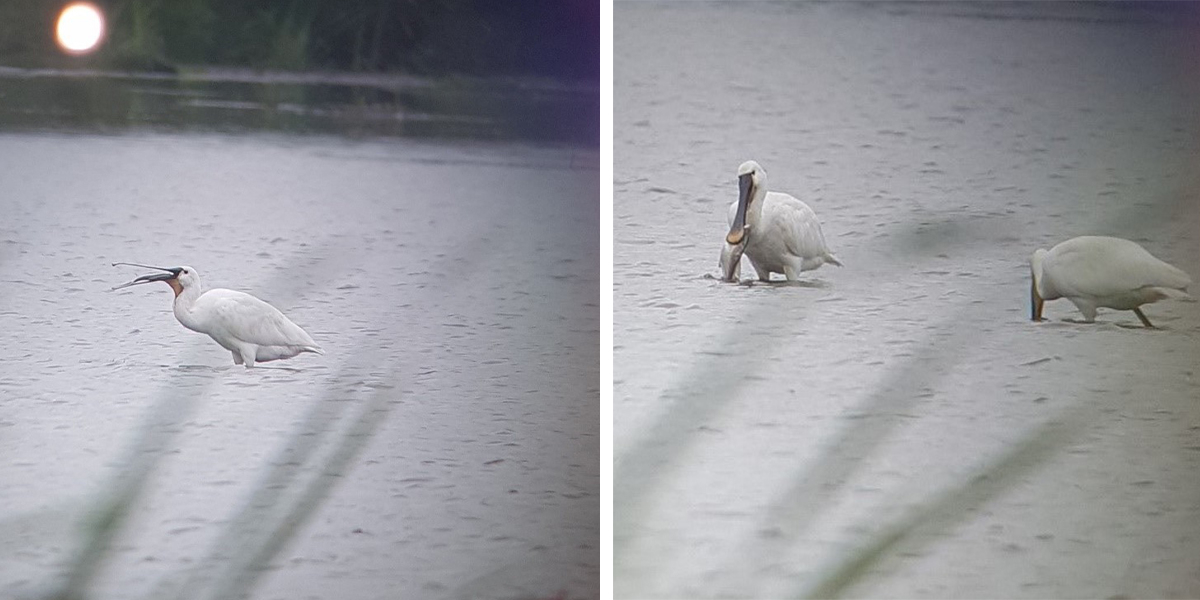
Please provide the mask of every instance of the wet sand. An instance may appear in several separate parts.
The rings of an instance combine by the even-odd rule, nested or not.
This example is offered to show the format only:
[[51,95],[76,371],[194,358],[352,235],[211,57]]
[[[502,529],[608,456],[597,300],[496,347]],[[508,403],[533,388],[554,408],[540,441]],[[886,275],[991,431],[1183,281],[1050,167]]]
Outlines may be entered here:
[[[1087,232],[1130,238],[1198,279],[1195,90],[1176,68],[1185,62],[1178,43],[1188,30],[1165,23],[1162,16],[1106,6],[970,4],[750,4],[622,3],[614,10],[614,402],[616,590],[618,597],[776,597],[804,592],[836,564],[915,510],[935,503],[1032,438],[1041,453],[985,497],[960,502],[847,591],[856,597],[1194,597],[1200,593],[1200,404],[1196,369],[1200,336],[1200,304],[1161,302],[1144,309],[1160,330],[1142,330],[1132,312],[1102,311],[1098,323],[1084,326],[1066,299],[1047,304],[1048,323],[1029,322],[1029,257],[1034,250]],[[737,196],[736,166],[749,158],[766,168],[769,189],[790,192],[815,208],[832,250],[845,265],[806,273],[800,285],[734,285],[716,281],[727,207]]]
[[[596,597],[599,583],[598,358],[598,186],[595,151],[521,144],[355,141],[319,136],[161,134],[141,132],[113,135],[0,134],[0,345],[0,443],[4,542],[0,549],[0,596],[17,597],[44,590],[76,552],[82,526],[108,482],[128,469],[127,451],[144,419],[160,397],[201,396],[176,424],[166,455],[89,598],[142,597],[163,580],[176,580],[199,562],[314,406],[360,405],[380,389],[388,396],[389,416],[314,516],[272,562],[253,598],[441,598],[570,596]],[[228,351],[175,322],[168,287],[160,284],[107,292],[144,271],[108,266],[115,261],[194,266],[207,286],[249,291],[278,307],[323,345],[326,356],[306,355],[248,371],[234,366]]]

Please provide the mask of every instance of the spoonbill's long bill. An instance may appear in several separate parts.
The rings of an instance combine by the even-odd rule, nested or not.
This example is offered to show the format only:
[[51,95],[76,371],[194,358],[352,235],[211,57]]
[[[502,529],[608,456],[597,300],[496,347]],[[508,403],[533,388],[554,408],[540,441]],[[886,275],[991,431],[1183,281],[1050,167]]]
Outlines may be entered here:
[[781,273],[790,281],[797,280],[800,272],[816,269],[826,263],[842,266],[828,248],[815,212],[805,203],[785,193],[767,191],[765,171],[754,161],[747,161],[738,168],[739,199],[729,207],[730,229],[726,237],[727,244],[736,248],[741,243],[748,229],[753,231],[744,247],[744,253],[754,267],[761,281],[770,281],[770,273]]
[[324,353],[310,335],[269,304],[249,294],[221,288],[204,291],[198,273],[188,266],[166,268],[128,263],[113,263],[113,266],[126,265],[159,270],[163,272],[141,276],[128,283],[112,288],[114,290],[136,285],[161,281],[167,283],[174,292],[174,314],[179,322],[188,329],[209,335],[217,343],[231,352],[235,364],[244,364],[248,369],[256,363],[291,358],[303,352]]
[[1192,281],[1185,272],[1155,257],[1135,242],[1119,238],[1099,236],[1082,236],[1063,241],[1049,250],[1037,249],[1031,259],[1031,304],[1032,320],[1041,322],[1044,301],[1065,297],[1077,307],[1087,322],[1094,322],[1097,308],[1104,307],[1122,310],[1132,310],[1146,327],[1154,327],[1140,309],[1141,305],[1167,298],[1191,299],[1185,290]]

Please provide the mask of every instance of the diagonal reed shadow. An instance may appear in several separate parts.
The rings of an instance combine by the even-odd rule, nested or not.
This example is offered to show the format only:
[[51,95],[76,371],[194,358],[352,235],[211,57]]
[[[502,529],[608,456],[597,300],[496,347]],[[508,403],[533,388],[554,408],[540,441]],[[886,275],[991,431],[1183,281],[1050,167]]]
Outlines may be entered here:
[[[939,330],[933,327],[911,357],[894,365],[868,396],[856,406],[854,412],[866,417],[851,420],[832,438],[808,465],[797,470],[788,488],[772,500],[761,523],[739,545],[739,554],[747,565],[759,565],[784,552],[799,541],[802,535],[835,503],[829,500],[867,464],[868,460],[905,419],[897,415],[909,413],[920,400],[922,391],[934,388],[939,380],[967,353],[967,343],[975,331],[952,325],[961,322],[966,308],[960,308],[954,317],[943,321],[943,327],[951,333],[937,341]],[[762,536],[758,532],[770,529],[779,535]]]
[[[83,545],[64,569],[62,578],[45,597],[54,600],[71,600],[85,597],[86,591],[108,557],[113,542],[127,522],[131,511],[145,492],[149,482],[169,448],[171,442],[181,430],[184,421],[221,372],[191,370],[187,376],[200,380],[196,384],[183,386],[168,383],[158,394],[158,398],[135,433],[125,460],[119,463],[127,466],[114,476],[102,490],[83,531]],[[195,340],[184,364],[197,362],[208,340]],[[287,282],[285,269],[268,283],[267,288],[280,287]],[[287,260],[289,267],[299,266],[305,254],[297,254]],[[331,277],[330,269],[316,269],[313,274],[319,279]],[[325,244],[315,246],[315,250],[328,252],[332,246]]]
[[[691,433],[711,420],[723,406],[733,399],[744,377],[754,372],[759,359],[781,345],[784,338],[778,331],[754,332],[732,326],[723,331],[715,346],[723,351],[709,354],[686,371],[661,397],[672,402],[667,412],[657,419],[639,441],[620,454],[614,473],[614,573],[621,577],[622,553],[637,536],[636,530],[656,486],[661,486],[671,473],[683,466],[681,458],[698,439]],[[871,418],[853,421],[827,446],[821,457],[794,478],[795,483],[769,506],[763,527],[780,531],[784,534],[765,538],[754,533],[738,544],[737,556],[742,565],[754,565],[792,545],[827,505],[808,501],[823,493],[831,495],[863,465],[863,461],[901,420],[887,415],[904,412],[917,399],[921,390],[934,384],[959,356],[970,332],[948,326],[949,334],[938,329],[931,330],[921,347],[911,358],[893,367],[874,393],[863,402],[858,410]],[[898,239],[899,252],[911,256],[929,254],[930,241],[914,234]],[[770,321],[772,307],[769,298],[760,300],[751,310],[744,322]],[[959,225],[949,221],[946,229],[957,231]],[[625,586],[636,590],[635,576]],[[940,250],[947,244],[934,242],[933,246]],[[948,338],[936,343],[932,339],[938,337]],[[944,323],[956,323],[953,317]]]
[[[269,470],[255,489],[248,503],[231,524],[224,529],[210,554],[210,562],[221,561],[225,549],[235,549],[222,574],[212,577],[213,587],[202,598],[219,599],[244,597],[266,571],[269,563],[315,513],[389,414],[394,385],[380,387],[361,407],[356,416],[343,418],[350,422],[338,435],[334,435],[335,418],[327,414],[331,405],[349,404],[336,401],[337,392],[331,391],[324,400],[314,404],[304,425],[319,428],[312,432],[303,426],[298,428],[280,454],[280,459],[288,462],[274,463],[276,468]],[[322,445],[332,446],[323,460],[315,460],[315,472],[305,481],[298,480],[298,471]],[[185,585],[176,597],[183,598],[198,588]],[[193,585],[203,581],[201,571],[194,571]],[[160,598],[156,593],[148,598]]]
[[870,570],[889,557],[902,552],[913,552],[938,540],[938,534],[966,521],[972,512],[1021,482],[1024,477],[1041,466],[1071,442],[1082,429],[1086,421],[1083,402],[1062,413],[1058,419],[1046,422],[1000,456],[977,471],[976,475],[951,488],[943,490],[888,527],[881,529],[867,544],[846,556],[814,582],[803,589],[792,590],[782,597],[820,598],[840,598],[854,585],[864,580]]
[[[348,452],[352,456],[360,450],[378,425],[385,421],[390,407],[388,401],[394,385],[379,386],[377,392],[361,406],[357,418],[344,417],[359,403],[344,401],[341,382],[357,379],[355,369],[344,369],[322,398],[316,401],[259,477],[241,508],[215,539],[206,558],[198,561],[186,577],[164,579],[148,598],[190,598],[208,582],[217,581],[222,585],[220,593],[214,592],[205,597],[235,597],[254,583],[246,575],[261,570],[239,567],[243,565],[260,565],[273,540],[287,540],[291,534],[283,525],[289,522],[292,529],[309,514],[328,492],[334,478],[345,469],[347,456],[334,461],[330,456],[322,462],[313,458],[324,446],[333,445],[333,456]],[[297,482],[305,468],[315,469],[317,473],[306,485]],[[334,436],[335,424],[345,420],[352,421],[345,434]],[[219,577],[214,571],[222,564],[227,565],[226,573]],[[353,364],[363,356],[355,355],[349,362]]]
[[[958,486],[942,491],[887,528],[881,530],[863,547],[843,557],[812,584],[788,593],[786,597],[826,598],[839,597],[852,586],[866,578],[869,570],[904,547],[909,548],[933,542],[934,534],[965,520],[972,510],[996,497],[1020,481],[1021,477],[1045,462],[1069,443],[1075,433],[1097,416],[1096,409],[1086,402],[1078,401],[1056,420],[1048,421],[980,470],[972,479]],[[747,550],[748,564],[759,564],[767,557],[797,543],[799,533],[812,523],[820,509],[813,510],[803,501],[817,498],[819,492],[836,486],[858,469],[856,465],[892,426],[868,420],[848,429],[805,474],[797,476],[795,483],[770,508],[767,522],[788,524],[778,539],[767,539]],[[911,403],[914,392],[937,381],[930,364],[945,372],[953,364],[966,340],[963,330],[956,329],[950,341],[936,347],[926,342],[913,360],[892,371],[882,388],[868,398],[866,412],[871,413],[886,404],[891,411],[904,410],[891,404],[889,390],[906,405]],[[1154,203],[1155,210],[1129,206],[1109,217],[1107,226],[1130,232],[1159,230],[1167,219],[1195,217],[1195,203],[1177,198],[1164,198]],[[849,453],[841,450],[845,445],[868,451]]]
[[[932,388],[960,359],[974,331],[958,325],[969,308],[965,306],[930,331],[912,358],[892,367],[877,388],[856,409],[869,418],[853,420],[827,445],[816,460],[798,469],[790,486],[770,504],[760,526],[737,544],[735,566],[752,568],[794,546],[829,504],[815,499],[832,497],[861,467],[902,420],[888,415],[906,412],[917,400],[922,390]],[[639,585],[632,565],[623,564],[621,553],[636,538],[641,519],[655,493],[674,470],[680,469],[694,430],[713,417],[734,395],[740,378],[754,369],[744,350],[753,346],[760,352],[779,343],[773,336],[762,336],[752,344],[748,333],[726,330],[715,344],[733,351],[694,364],[662,397],[673,399],[670,409],[652,425],[641,440],[619,455],[614,479],[614,574],[619,582],[624,574],[631,576],[618,595],[635,595]],[[838,596],[865,577],[870,567],[904,547],[932,542],[932,534],[965,520],[972,509],[998,496],[1064,447],[1077,430],[1096,415],[1082,401],[1055,420],[1045,423],[979,471],[969,482],[942,491],[875,536],[863,548],[835,560],[835,565],[810,584],[786,594],[818,598]],[[926,257],[990,237],[975,223],[953,219],[926,228],[911,225],[894,240],[894,253],[911,258]],[[1110,217],[1108,225],[1130,237],[1138,232],[1157,231],[1167,219],[1196,218],[1196,203],[1188,199],[1168,198],[1155,203],[1155,211],[1130,205]],[[745,589],[761,591],[762,585],[750,578]],[[781,535],[761,536],[757,532],[768,529]],[[765,313],[763,304],[751,308],[758,315]],[[1017,264],[1028,259],[1023,255],[1012,257]]]
[[[758,367],[761,356],[771,354],[781,343],[779,336],[754,335],[741,328],[729,327],[714,344],[721,351],[708,353],[689,367],[659,398],[668,408],[639,437],[625,448],[614,450],[613,491],[614,578],[620,580],[625,574],[621,570],[631,566],[623,563],[622,551],[637,539],[640,525],[657,489],[684,465],[680,459],[698,439],[693,433],[701,426],[711,421],[718,411],[735,398],[737,389],[745,377],[754,373]],[[754,306],[743,313],[748,323],[769,321],[768,317],[781,297],[772,295],[758,298]]]
[[[245,597],[268,571],[270,562],[316,512],[390,413],[403,367],[395,365],[372,365],[372,348],[355,345],[355,352],[349,356],[321,399],[315,402],[263,472],[234,517],[217,536],[205,558],[201,559],[184,578],[164,577],[146,598],[190,598],[229,599]],[[484,236],[477,234],[458,246],[463,254],[443,257],[434,264],[435,272],[453,267],[457,272],[469,275],[484,265],[459,259],[481,250]],[[347,388],[360,388],[365,380],[379,379],[372,374],[385,371],[384,381],[375,383],[376,390],[366,402],[347,402]],[[440,279],[425,288],[433,301],[460,280]],[[347,423],[336,435],[337,423]],[[346,416],[357,406],[357,415]],[[325,267],[337,270],[333,264]]]
[[[129,518],[131,512],[146,490],[150,479],[169,450],[169,444],[182,429],[183,423],[215,378],[211,373],[201,378],[201,383],[185,386],[169,386],[159,392],[159,397],[136,432],[127,452],[126,459],[118,463],[126,466],[110,480],[90,508],[90,515],[84,526],[82,547],[64,569],[62,580],[53,584],[53,590],[44,597],[53,600],[74,600],[85,598],[91,583],[111,553],[110,548]],[[200,342],[195,342],[191,357],[198,357]]]

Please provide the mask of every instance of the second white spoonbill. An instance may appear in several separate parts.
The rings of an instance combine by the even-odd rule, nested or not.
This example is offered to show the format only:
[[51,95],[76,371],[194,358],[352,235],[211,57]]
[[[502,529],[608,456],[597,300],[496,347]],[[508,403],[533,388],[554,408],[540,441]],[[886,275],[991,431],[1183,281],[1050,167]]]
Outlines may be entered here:
[[1135,242],[1119,238],[1100,236],[1082,236],[1063,241],[1049,250],[1037,249],[1031,259],[1031,304],[1032,320],[1041,322],[1044,301],[1065,297],[1077,307],[1087,322],[1094,322],[1098,306],[1133,311],[1146,327],[1154,327],[1140,309],[1141,305],[1167,298],[1191,299],[1186,290],[1192,281],[1185,272],[1155,257]]
[[303,352],[324,353],[307,332],[291,321],[273,306],[247,293],[220,288],[204,291],[198,273],[192,268],[187,266],[167,268],[116,262],[112,266],[125,265],[161,270],[162,273],[141,276],[130,282],[113,288],[114,290],[136,285],[161,281],[167,283],[174,292],[174,314],[179,322],[188,329],[209,335],[217,343],[231,352],[235,364],[244,364],[247,369],[256,363],[291,358]]
[[742,243],[748,229],[752,232],[743,250],[762,281],[770,281],[770,273],[781,273],[790,281],[798,280],[800,272],[816,269],[826,263],[842,266],[828,248],[815,212],[805,203],[785,193],[770,192],[766,189],[765,170],[754,161],[747,161],[738,168],[739,199],[729,207],[730,229],[726,237],[727,244],[735,247]]

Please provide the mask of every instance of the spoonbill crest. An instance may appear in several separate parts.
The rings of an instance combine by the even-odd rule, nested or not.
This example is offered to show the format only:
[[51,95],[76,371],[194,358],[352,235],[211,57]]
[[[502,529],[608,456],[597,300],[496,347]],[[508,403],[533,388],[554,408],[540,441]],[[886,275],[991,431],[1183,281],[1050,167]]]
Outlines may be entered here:
[[[754,267],[760,280],[769,282],[771,273],[781,273],[790,281],[797,280],[800,272],[816,269],[826,263],[842,266],[828,248],[815,212],[805,203],[785,193],[767,191],[765,170],[754,161],[747,161],[738,168],[739,199],[729,207],[730,229],[726,237],[726,244],[736,247],[743,242],[748,230],[754,231],[745,242],[744,253]],[[729,253],[730,257],[737,253],[731,249]]]
[[112,288],[116,290],[136,285],[161,281],[167,283],[175,294],[173,312],[179,322],[188,329],[209,335],[217,343],[231,352],[235,364],[244,364],[247,369],[256,363],[291,358],[303,352],[324,353],[309,334],[286,317],[276,308],[254,296],[243,292],[219,288],[204,291],[198,273],[189,266],[167,268],[129,263],[113,263],[113,266],[126,265],[159,270],[163,272],[139,277],[128,283]]
[[1185,272],[1155,257],[1135,242],[1119,238],[1099,236],[1082,236],[1063,241],[1049,250],[1037,249],[1031,259],[1031,304],[1032,320],[1041,322],[1044,302],[1065,297],[1077,307],[1087,322],[1094,322],[1097,308],[1104,307],[1122,310],[1132,310],[1146,327],[1154,327],[1140,309],[1141,305],[1167,298],[1191,299],[1186,290],[1192,281]]

